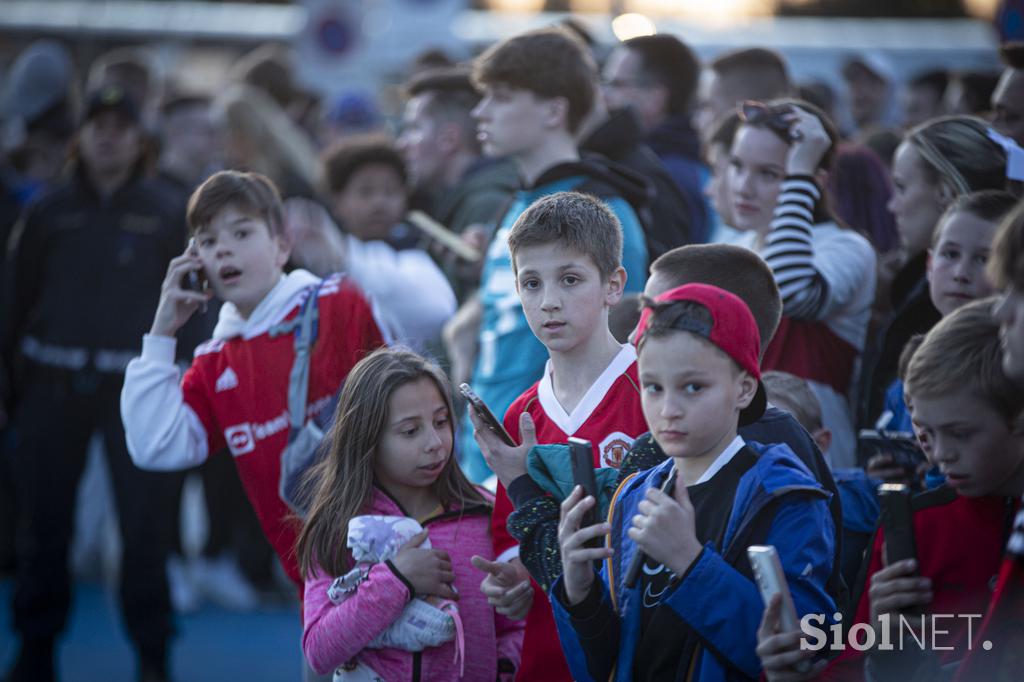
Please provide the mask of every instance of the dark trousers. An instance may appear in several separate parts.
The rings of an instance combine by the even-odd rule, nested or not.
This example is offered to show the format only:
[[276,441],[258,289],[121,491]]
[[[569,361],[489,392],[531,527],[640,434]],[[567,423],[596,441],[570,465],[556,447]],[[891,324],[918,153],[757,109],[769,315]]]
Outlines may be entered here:
[[118,405],[123,378],[118,375],[90,375],[40,370],[30,372],[14,413],[10,469],[16,492],[16,565],[13,624],[26,643],[53,640],[65,627],[71,596],[68,556],[72,535],[77,486],[85,465],[90,438],[98,429],[102,435],[115,498],[123,549],[120,576],[120,602],[126,628],[143,662],[164,665],[172,624],[165,564],[172,526],[173,497],[178,474],[149,473],[134,466],[128,453]]

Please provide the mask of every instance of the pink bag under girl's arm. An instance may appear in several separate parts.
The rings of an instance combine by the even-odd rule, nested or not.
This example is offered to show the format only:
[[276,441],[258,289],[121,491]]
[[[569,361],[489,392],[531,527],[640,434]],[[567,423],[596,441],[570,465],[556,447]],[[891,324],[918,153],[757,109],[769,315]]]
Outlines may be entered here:
[[304,629],[302,642],[304,654],[311,667],[319,674],[326,674],[355,657],[366,645],[383,632],[399,617],[411,597],[409,590],[385,563],[373,565],[366,578],[351,596],[335,606],[328,597],[328,591],[333,579],[317,567],[305,585],[303,612]]

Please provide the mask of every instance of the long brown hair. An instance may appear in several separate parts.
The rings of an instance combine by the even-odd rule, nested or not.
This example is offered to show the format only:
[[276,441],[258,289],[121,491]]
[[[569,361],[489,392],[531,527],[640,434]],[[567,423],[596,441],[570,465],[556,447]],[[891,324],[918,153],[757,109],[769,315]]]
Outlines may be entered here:
[[[440,369],[416,353],[400,348],[381,348],[363,359],[349,373],[336,410],[334,424],[328,435],[330,453],[311,469],[310,476],[315,491],[309,514],[298,538],[297,553],[303,577],[308,576],[316,563],[329,575],[341,575],[348,570],[347,531],[349,521],[369,504],[374,494],[374,461],[382,435],[390,419],[388,407],[392,394],[403,385],[425,378],[432,380],[447,405],[454,440],[454,412],[449,381]],[[452,455],[433,485],[435,493],[446,510],[458,505],[461,509],[471,503],[486,504],[484,497],[466,478]]]

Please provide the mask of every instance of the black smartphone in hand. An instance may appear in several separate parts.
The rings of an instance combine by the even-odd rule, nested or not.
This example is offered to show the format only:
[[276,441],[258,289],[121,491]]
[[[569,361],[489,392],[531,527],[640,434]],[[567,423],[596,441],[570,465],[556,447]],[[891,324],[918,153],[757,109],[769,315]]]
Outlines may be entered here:
[[[575,485],[579,485],[583,490],[585,496],[593,496],[596,502],[598,498],[598,493],[593,460],[593,450],[591,442],[583,439],[571,437],[568,441],[570,451],[572,472]],[[584,528],[597,523],[596,504],[585,515],[579,527]],[[603,543],[600,538],[593,538],[584,545],[589,548],[601,547]]]
[[881,509],[881,519],[884,530],[886,563],[890,565],[908,559],[916,559],[916,545],[914,533],[911,501],[912,493],[909,487],[903,484],[881,484],[878,489],[878,496]]
[[[207,281],[203,269],[192,270],[182,277],[181,285],[182,289],[193,291],[201,293],[205,291],[207,286]],[[193,256],[197,255],[195,243],[195,237],[189,239],[188,252]]]
[[492,431],[497,434],[502,441],[507,445],[511,447],[518,447],[519,444],[515,442],[505,429],[502,424],[493,414],[482,400],[468,384],[464,383],[459,385],[459,391],[467,401],[473,410],[488,427]]

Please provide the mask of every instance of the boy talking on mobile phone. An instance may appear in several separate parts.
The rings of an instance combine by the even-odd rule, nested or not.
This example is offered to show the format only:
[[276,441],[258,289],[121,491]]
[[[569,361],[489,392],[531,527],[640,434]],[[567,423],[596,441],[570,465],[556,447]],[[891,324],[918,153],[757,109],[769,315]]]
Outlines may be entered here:
[[[293,323],[309,296],[317,296],[319,332],[311,352],[306,417],[311,420],[323,410],[358,360],[385,341],[369,303],[349,278],[336,274],[323,280],[302,269],[283,274],[290,248],[284,236],[282,206],[275,186],[260,174],[222,171],[204,182],[190,198],[187,217],[196,245],[170,262],[150,331],[143,338],[141,355],[129,362],[121,396],[121,411],[130,455],[138,467],[149,470],[178,470],[196,466],[225,448],[230,451],[247,494],[264,531],[297,589],[303,588],[294,551],[298,527],[278,492],[282,452],[289,440],[289,388],[295,351]],[[212,339],[197,349],[191,367],[181,377],[174,362],[175,332],[214,294],[224,301]],[[188,274],[201,271],[209,284],[204,292],[181,287]]]

